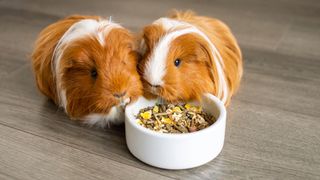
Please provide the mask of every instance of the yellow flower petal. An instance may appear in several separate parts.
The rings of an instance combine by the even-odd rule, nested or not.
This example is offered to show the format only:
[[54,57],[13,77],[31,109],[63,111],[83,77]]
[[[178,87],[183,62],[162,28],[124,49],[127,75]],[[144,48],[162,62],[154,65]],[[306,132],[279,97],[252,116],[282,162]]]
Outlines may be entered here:
[[192,105],[187,103],[186,105],[185,103],[185,107],[188,111],[192,106]]
[[161,121],[166,124],[172,124],[173,122],[170,118],[166,118],[162,117]]
[[173,108],[173,112],[182,112],[180,108],[177,106]]
[[151,110],[148,111],[140,113],[140,116],[144,119],[146,120],[151,118],[152,113]]
[[158,113],[159,111],[159,107],[158,106],[154,106],[153,111],[154,113]]
[[202,107],[200,106],[195,106],[190,104],[186,104],[185,107],[186,109],[194,112],[198,112],[202,111]]

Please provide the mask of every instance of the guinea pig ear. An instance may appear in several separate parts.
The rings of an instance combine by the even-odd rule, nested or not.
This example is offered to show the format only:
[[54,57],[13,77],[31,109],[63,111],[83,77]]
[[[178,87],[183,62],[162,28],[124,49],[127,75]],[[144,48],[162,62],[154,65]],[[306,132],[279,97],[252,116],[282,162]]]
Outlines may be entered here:
[[55,103],[58,103],[56,92],[56,87],[54,77],[51,70],[51,62],[53,54],[55,47],[60,39],[67,30],[75,23],[83,19],[91,18],[98,19],[98,17],[90,16],[85,16],[73,15],[59,21],[50,25],[41,31],[35,43],[33,52],[31,56],[32,60],[33,69],[35,76],[36,82],[39,89],[43,94],[55,101]]
[[153,24],[146,26],[143,30],[143,37],[140,43],[140,49],[143,50],[144,50],[144,52],[150,51],[164,34],[165,34],[165,30],[159,25]]

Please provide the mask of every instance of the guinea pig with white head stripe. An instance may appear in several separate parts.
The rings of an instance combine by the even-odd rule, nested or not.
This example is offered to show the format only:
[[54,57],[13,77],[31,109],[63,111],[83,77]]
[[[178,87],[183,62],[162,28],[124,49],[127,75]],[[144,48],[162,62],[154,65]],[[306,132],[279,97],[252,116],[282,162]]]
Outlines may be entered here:
[[203,93],[210,93],[220,98],[225,105],[229,104],[231,96],[235,93],[239,86],[243,71],[242,62],[242,54],[235,38],[228,27],[222,22],[216,19],[197,15],[190,11],[182,12],[176,11],[169,17],[161,18],[155,21],[143,29],[143,36],[140,45],[140,51],[142,58],[138,64],[138,69],[141,75],[145,94],[146,97],[153,98],[158,97],[169,102],[174,102],[194,100],[200,100]]
[[126,29],[120,25],[109,20],[96,16],[82,16],[77,15],[68,17],[50,25],[41,32],[36,42],[32,57],[32,63],[37,85],[40,91],[55,102],[58,106],[62,107],[65,111],[72,119],[81,120],[90,125],[97,125],[103,127],[112,123],[119,123],[124,120],[123,113],[123,107],[128,103],[133,101],[142,94],[142,86],[137,69],[138,54],[135,49],[135,41],[133,35]]

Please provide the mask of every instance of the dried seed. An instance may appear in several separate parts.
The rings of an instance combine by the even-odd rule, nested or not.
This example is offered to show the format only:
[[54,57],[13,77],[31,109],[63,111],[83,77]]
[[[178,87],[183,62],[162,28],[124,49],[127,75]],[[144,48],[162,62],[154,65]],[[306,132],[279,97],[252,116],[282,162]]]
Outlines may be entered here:
[[161,103],[160,108],[161,112],[165,112],[166,110],[166,106],[162,104]]
[[182,133],[187,133],[188,131],[184,126],[176,125],[174,125],[175,128]]
[[176,105],[172,104],[156,104],[155,106],[142,109],[137,116],[136,122],[140,125],[146,128],[162,133],[185,133],[194,132],[205,128],[211,125],[215,122],[215,117],[209,114],[204,112],[200,106],[196,106],[189,104],[180,104]]
[[189,132],[193,132],[197,131],[197,127],[193,126],[192,126],[188,128],[189,130]]

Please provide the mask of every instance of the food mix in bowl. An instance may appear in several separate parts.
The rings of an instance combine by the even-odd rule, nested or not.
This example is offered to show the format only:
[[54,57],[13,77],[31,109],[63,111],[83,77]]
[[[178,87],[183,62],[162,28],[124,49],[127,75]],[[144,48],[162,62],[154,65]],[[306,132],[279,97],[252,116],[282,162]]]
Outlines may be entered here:
[[215,117],[203,111],[201,107],[197,106],[188,103],[186,104],[157,104],[153,106],[141,109],[136,117],[137,119],[137,123],[142,126],[151,130],[162,133],[188,133],[197,131],[205,128],[210,126],[216,121]]

